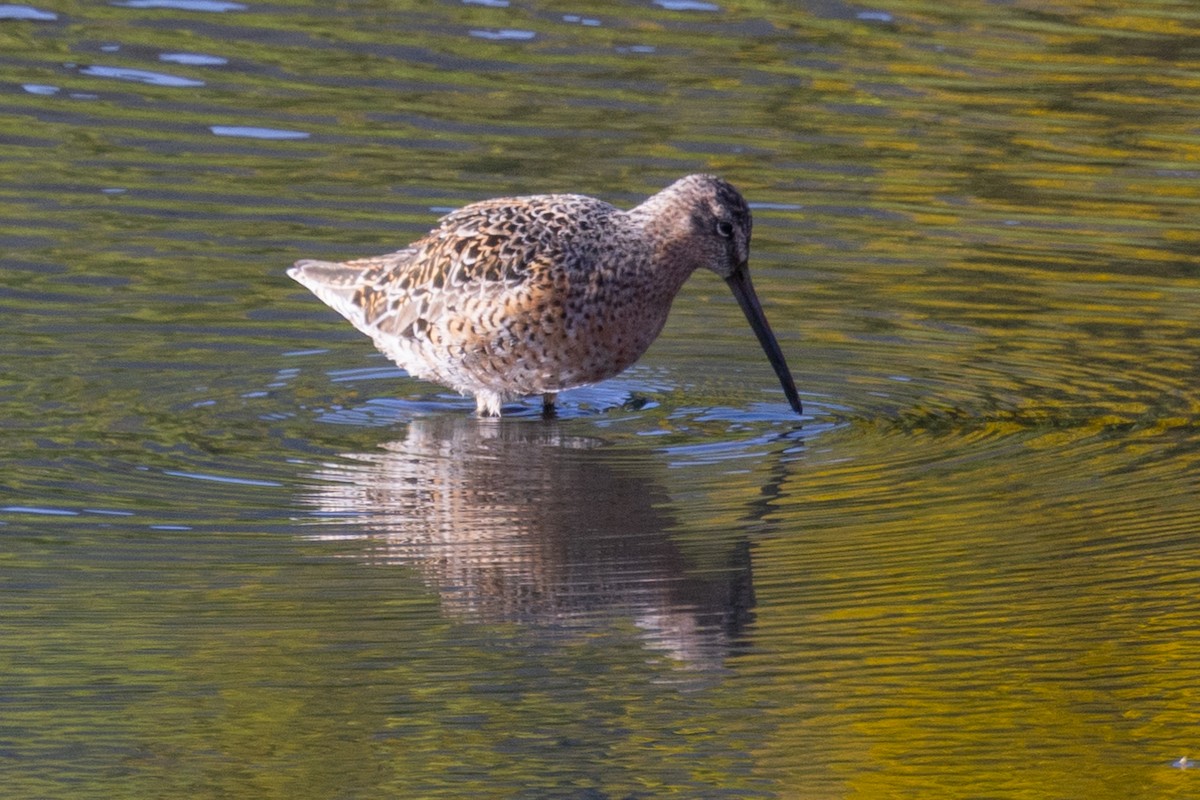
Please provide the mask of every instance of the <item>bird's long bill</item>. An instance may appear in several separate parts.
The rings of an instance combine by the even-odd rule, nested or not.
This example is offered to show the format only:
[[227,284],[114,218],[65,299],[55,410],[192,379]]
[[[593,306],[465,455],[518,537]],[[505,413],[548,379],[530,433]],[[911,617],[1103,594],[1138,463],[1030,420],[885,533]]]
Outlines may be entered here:
[[794,381],[778,343],[769,326],[746,269],[744,267],[734,271],[726,280],[732,292],[750,324],[780,381],[784,392],[793,410],[799,414],[803,413],[802,407]]

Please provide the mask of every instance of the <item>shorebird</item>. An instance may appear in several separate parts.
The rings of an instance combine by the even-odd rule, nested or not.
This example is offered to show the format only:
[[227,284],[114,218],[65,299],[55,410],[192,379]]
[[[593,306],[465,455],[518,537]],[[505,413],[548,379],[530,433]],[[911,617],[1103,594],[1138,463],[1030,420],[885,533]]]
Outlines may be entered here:
[[474,396],[479,416],[498,416],[505,401],[542,394],[546,414],[552,414],[557,392],[613,377],[637,361],[663,329],[673,300],[687,278],[698,268],[710,269],[726,281],[759,340],[794,412],[803,413],[794,381],[756,295],[747,269],[752,222],[750,210],[741,194],[725,180],[708,175],[692,175],[679,180],[627,212],[588,195],[558,194],[493,199],[471,204],[442,217],[427,235],[395,253],[340,263],[300,259],[287,273],[370,337],[377,348],[410,374]]

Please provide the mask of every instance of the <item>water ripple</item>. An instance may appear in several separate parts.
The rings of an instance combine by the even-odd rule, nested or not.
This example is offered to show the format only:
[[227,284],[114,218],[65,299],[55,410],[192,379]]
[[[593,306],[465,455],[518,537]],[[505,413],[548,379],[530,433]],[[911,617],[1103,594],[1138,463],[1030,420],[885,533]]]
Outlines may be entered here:
[[94,65],[79,69],[81,74],[89,76],[117,79],[158,86],[181,88],[201,87],[205,85],[204,81],[145,70],[131,68],[115,67],[100,65]]

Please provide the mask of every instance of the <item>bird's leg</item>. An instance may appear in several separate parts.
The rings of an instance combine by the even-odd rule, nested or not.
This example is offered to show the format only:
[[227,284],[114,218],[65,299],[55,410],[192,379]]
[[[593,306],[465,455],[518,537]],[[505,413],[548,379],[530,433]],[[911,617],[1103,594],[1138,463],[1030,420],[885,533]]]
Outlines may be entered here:
[[547,392],[542,395],[543,403],[542,412],[543,418],[552,418],[556,416],[556,409],[555,405],[556,399],[556,392]]
[[476,394],[476,416],[481,418],[490,417],[499,417],[501,414],[502,399],[500,395],[493,392],[481,391]]

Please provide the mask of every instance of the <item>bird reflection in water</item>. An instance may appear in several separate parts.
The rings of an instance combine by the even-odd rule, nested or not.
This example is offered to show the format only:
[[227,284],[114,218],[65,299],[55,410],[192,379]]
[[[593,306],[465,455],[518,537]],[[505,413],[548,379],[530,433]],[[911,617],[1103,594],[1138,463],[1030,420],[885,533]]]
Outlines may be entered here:
[[[567,435],[554,423],[445,416],[412,420],[404,439],[325,467],[313,475],[319,483],[304,500],[321,511],[322,519],[338,523],[340,539],[348,522],[368,545],[361,554],[373,563],[406,565],[417,570],[426,584],[438,594],[444,611],[462,619],[487,623],[515,622],[566,633],[612,625],[614,619],[631,619],[649,645],[691,669],[719,669],[751,617],[754,601],[748,540],[722,541],[720,559],[696,558],[673,537],[668,495],[653,478],[655,459],[605,446],[598,440]],[[698,560],[709,564],[701,574],[687,567]]]

